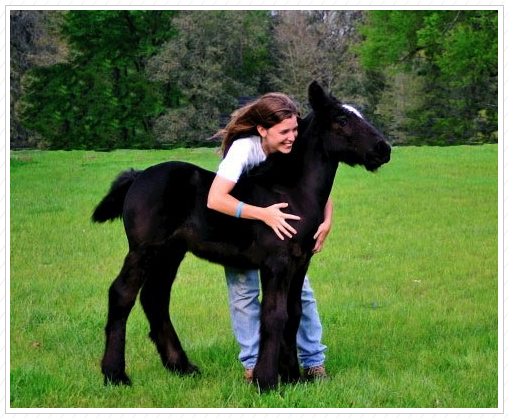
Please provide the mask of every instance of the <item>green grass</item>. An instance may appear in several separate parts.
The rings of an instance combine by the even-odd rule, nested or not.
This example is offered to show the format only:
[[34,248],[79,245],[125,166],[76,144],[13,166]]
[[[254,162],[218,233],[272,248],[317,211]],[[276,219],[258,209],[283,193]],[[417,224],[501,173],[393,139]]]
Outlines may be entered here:
[[181,377],[165,371],[148,336],[148,324],[138,303],[128,321],[126,359],[133,387],[103,387],[99,364],[103,350],[108,287],[120,270],[127,247],[121,221],[99,226],[90,222],[91,213],[119,171],[132,167],[143,168],[166,160],[187,160],[214,171],[220,156],[209,149],[161,151],[71,152],[11,152],[10,407],[158,407],[169,408],[199,407],[431,408],[498,407],[498,261],[497,146],[437,148],[394,148],[391,163],[373,175],[360,168],[340,166],[332,194],[335,208],[333,229],[322,253],[314,257],[309,274],[315,292],[324,329],[323,341],[328,347],[326,364],[330,379],[322,383],[281,386],[279,390],[260,396],[252,386],[245,385],[229,318],[225,281],[222,268],[188,255],[182,265],[173,291],[172,316],[186,351],[203,373],[197,377]]

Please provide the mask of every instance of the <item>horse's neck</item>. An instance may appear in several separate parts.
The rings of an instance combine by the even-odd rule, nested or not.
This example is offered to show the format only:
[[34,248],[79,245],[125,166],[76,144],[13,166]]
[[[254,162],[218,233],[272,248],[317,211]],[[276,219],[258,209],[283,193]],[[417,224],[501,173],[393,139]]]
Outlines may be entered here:
[[305,175],[301,178],[302,189],[313,195],[317,199],[318,203],[323,209],[330,195],[334,179],[338,166],[338,162],[333,162],[321,155],[318,155],[306,162],[308,165],[304,171]]
[[295,154],[297,157],[302,168],[302,174],[299,181],[302,192],[306,194],[311,194],[317,198],[319,205],[324,207],[330,194],[338,165],[338,161],[332,156],[327,153],[322,146],[322,140],[315,124],[313,114],[311,113],[301,121],[301,137],[298,143],[298,147]]

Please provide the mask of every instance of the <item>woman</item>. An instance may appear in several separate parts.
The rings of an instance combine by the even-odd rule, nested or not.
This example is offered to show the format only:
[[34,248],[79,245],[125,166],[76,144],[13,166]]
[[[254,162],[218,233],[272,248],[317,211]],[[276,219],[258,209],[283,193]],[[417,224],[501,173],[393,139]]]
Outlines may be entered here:
[[[298,216],[282,212],[289,204],[283,202],[263,208],[240,202],[230,194],[242,173],[251,169],[262,162],[272,153],[279,152],[286,154],[291,152],[293,144],[298,134],[297,113],[296,107],[289,97],[280,93],[269,93],[250,104],[236,111],[225,129],[219,132],[222,137],[223,158],[209,192],[208,207],[227,215],[261,221],[267,224],[282,241],[286,237],[290,238],[298,232],[286,220],[300,220]],[[259,344],[260,310],[259,295],[259,275],[257,270],[242,270],[226,266],[225,270],[228,286],[230,311],[235,336],[241,348],[239,358],[246,370],[245,377],[248,382],[252,381],[252,373],[257,359]],[[326,346],[321,343],[322,329],[309,279],[305,277],[302,292],[302,316],[297,336],[298,355],[305,372],[305,377],[309,379],[326,377],[324,363]],[[313,252],[320,252],[331,227],[332,204],[329,198],[325,208],[324,221],[319,227],[314,237],[316,242]]]

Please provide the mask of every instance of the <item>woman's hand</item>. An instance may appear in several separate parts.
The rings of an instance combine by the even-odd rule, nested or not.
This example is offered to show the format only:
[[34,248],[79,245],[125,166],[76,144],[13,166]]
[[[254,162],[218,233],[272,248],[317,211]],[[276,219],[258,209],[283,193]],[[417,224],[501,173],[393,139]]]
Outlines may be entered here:
[[333,210],[333,205],[332,201],[329,197],[327,202],[325,206],[324,215],[324,220],[322,224],[320,224],[314,238],[316,241],[315,245],[313,249],[313,254],[321,251],[323,247],[325,241],[330,231],[331,227],[332,218]]
[[298,232],[285,220],[289,219],[294,220],[298,220],[302,219],[299,216],[286,213],[283,212],[279,209],[288,207],[288,203],[279,203],[268,207],[264,208],[262,220],[264,222],[273,229],[273,230],[281,240],[284,240],[284,235],[290,238],[292,237],[292,234],[296,234]]
[[316,241],[315,245],[313,249],[313,253],[316,253],[321,251],[323,247],[325,241],[330,231],[331,227],[331,222],[327,221],[325,221],[321,224],[320,224],[316,233],[314,236],[314,238]]
[[[300,220],[299,216],[294,215],[283,212],[279,209],[288,207],[288,203],[280,203],[264,208],[247,204],[243,205],[241,211],[241,218],[261,220],[274,230],[274,231],[281,240],[284,240],[284,235],[290,238],[298,232],[285,220]],[[230,194],[235,185],[235,183],[226,179],[216,176],[211,186],[208,197],[207,204],[208,208],[231,216],[235,216],[240,202]]]

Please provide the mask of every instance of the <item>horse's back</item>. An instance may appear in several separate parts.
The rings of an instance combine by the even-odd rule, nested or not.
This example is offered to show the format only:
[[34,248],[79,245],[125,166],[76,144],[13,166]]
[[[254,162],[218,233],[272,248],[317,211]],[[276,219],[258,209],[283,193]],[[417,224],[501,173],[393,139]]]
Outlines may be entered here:
[[126,232],[131,245],[160,243],[172,235],[177,228],[187,221],[197,206],[203,206],[206,202],[209,189],[214,177],[214,173],[189,163],[175,161],[171,161],[152,166],[143,171],[128,191],[124,204],[123,217]]

